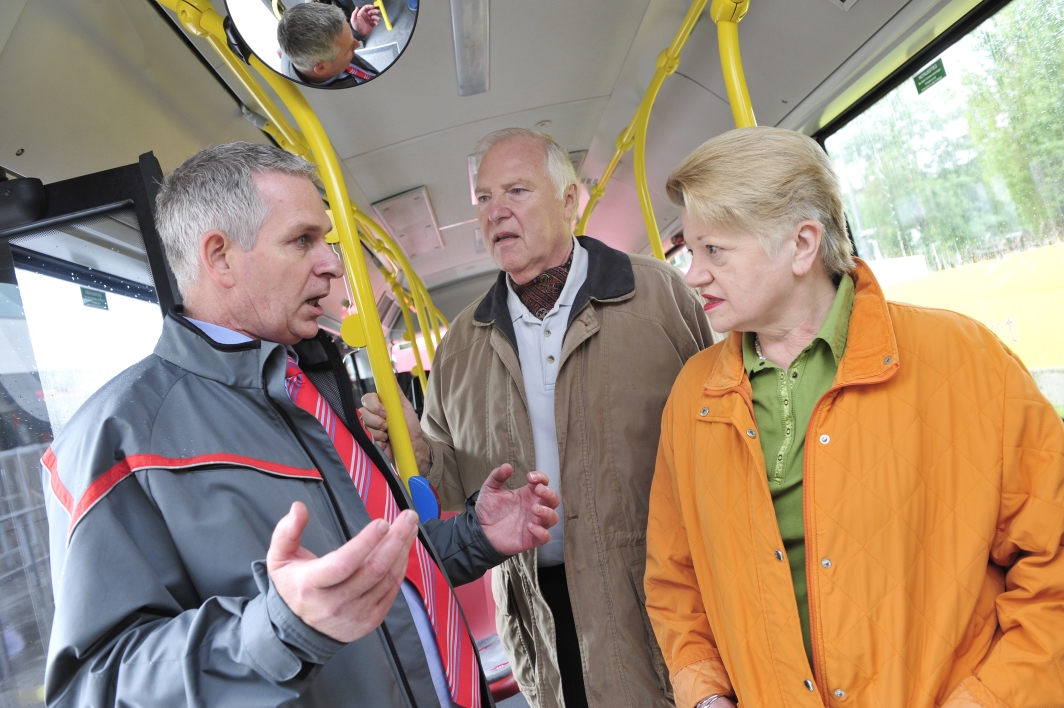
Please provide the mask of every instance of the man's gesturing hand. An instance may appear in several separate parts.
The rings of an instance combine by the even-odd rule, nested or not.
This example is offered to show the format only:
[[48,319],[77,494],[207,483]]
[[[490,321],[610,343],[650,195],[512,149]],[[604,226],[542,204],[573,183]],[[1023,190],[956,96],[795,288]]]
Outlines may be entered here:
[[560,501],[558,494],[547,486],[548,478],[544,473],[535,471],[527,473],[527,485],[515,490],[505,490],[502,485],[513,475],[512,465],[505,464],[493,470],[483,485],[475,507],[477,516],[489,541],[501,553],[512,555],[543,545],[552,538],[548,530],[558,522],[558,515],[555,510]]
[[351,15],[350,22],[353,29],[359,34],[364,36],[369,35],[374,28],[381,22],[381,14],[378,8],[371,4],[358,7]]
[[404,511],[390,527],[384,520],[373,521],[345,545],[319,558],[299,545],[309,514],[302,503],[295,502],[287,515],[280,520],[275,528],[267,555],[267,569],[278,593],[292,611],[309,626],[340,642],[351,642],[365,636],[379,626],[391,606],[404,578],[411,545],[417,533],[417,517],[413,511]]
[[[367,393],[362,398],[363,407],[359,411],[364,424],[374,439],[394,464],[394,455],[391,448],[388,433],[387,412],[377,393]],[[429,446],[422,436],[421,427],[414,408],[402,393],[400,393],[404,416],[410,435],[419,471],[422,476],[427,476],[429,471]]]

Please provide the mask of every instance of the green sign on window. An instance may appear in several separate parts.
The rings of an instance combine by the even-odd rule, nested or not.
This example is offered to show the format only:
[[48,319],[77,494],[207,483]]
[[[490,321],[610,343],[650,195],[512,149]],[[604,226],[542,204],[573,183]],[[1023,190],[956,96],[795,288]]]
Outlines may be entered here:
[[947,76],[946,75],[942,59],[940,58],[929,66],[922,70],[914,76],[914,82],[919,95]]
[[105,292],[87,288],[80,287],[84,306],[105,310],[109,309]]

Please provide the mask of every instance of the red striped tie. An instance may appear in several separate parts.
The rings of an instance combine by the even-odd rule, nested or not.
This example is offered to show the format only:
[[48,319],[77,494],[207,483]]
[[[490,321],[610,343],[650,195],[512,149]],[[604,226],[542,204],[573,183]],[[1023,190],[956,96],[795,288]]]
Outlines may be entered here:
[[[419,538],[412,546],[406,576],[419,592],[432,626],[445,671],[452,702],[464,708],[480,708],[479,672],[473,642],[465,629],[455,596],[442,572],[432,559]],[[391,524],[401,512],[383,474],[373,463],[329,405],[293,360],[289,357],[286,375],[286,388],[290,397],[297,406],[315,417],[329,434],[371,518],[383,518]]]

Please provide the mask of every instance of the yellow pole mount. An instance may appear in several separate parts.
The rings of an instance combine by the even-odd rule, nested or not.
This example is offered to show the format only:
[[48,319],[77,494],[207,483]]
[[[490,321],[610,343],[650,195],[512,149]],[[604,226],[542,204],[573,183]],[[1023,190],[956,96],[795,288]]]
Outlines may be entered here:
[[739,45],[738,24],[749,10],[749,0],[713,0],[710,10],[710,16],[717,25],[720,56],[724,79],[734,120],[737,128],[756,126],[752,103],[750,99],[743,69]]

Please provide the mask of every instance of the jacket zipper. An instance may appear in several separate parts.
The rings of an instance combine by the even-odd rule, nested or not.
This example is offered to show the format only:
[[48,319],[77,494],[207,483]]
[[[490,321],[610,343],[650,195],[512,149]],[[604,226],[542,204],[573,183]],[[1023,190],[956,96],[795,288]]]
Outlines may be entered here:
[[[382,632],[386,644],[392,656],[392,660],[397,669],[396,673],[399,677],[406,695],[409,705],[413,708],[417,708],[417,703],[402,667],[399,655],[389,632],[383,621],[377,630]],[[308,457],[317,468],[321,468],[300,435],[287,413],[270,397],[264,375],[263,377],[263,388],[266,398],[288,426],[291,431]],[[340,506],[323,474],[321,479],[339,525],[346,540],[350,540],[352,535],[341,512]]]
[[[810,634],[813,664],[812,668],[815,681],[823,702],[828,703],[827,690],[821,679],[821,663],[820,648],[817,640],[818,632],[816,605],[813,601],[814,597],[813,591],[816,562],[816,554],[810,552],[811,495],[807,493],[810,479],[810,467],[809,428],[807,424],[806,444],[803,456],[803,521],[805,537],[806,555],[807,604],[810,618]],[[814,408],[809,420],[809,424],[815,424],[821,404],[827,396],[838,390],[833,387],[820,398]]]
[[[817,626],[817,617],[812,590],[814,586],[813,580],[816,575],[816,554],[809,554],[810,525],[811,521],[810,496],[805,488],[811,478],[810,474],[811,468],[809,462],[809,428],[807,425],[806,446],[803,458],[803,516],[806,552],[807,601],[810,617],[810,629],[814,679],[819,689],[822,700],[825,704],[829,703],[828,689],[821,681],[821,659],[820,650],[817,640],[817,634],[814,630]],[[841,385],[833,385],[818,401],[813,410],[809,420],[810,425],[814,425],[822,403],[830,396],[834,399],[842,389],[848,386],[880,383],[888,378],[881,375],[847,382]]]

